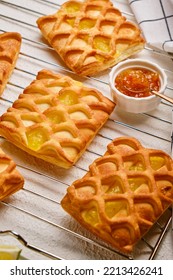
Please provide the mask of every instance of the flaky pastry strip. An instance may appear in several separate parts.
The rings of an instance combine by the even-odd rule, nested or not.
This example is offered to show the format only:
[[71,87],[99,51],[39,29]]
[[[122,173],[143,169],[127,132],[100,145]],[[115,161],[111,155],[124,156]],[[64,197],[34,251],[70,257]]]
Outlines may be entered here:
[[68,187],[67,192],[61,202],[62,207],[82,225],[87,229],[122,252],[129,253],[133,250],[135,245],[152,226],[170,205],[173,201],[173,162],[170,156],[160,150],[144,148],[137,139],[128,137],[121,137],[114,140],[109,144],[105,155],[97,159],[90,165],[89,170],[84,177],[75,181],[72,185]]
[[37,24],[43,35],[49,43],[55,50],[63,60],[67,66],[79,75],[91,75],[96,74],[110,67],[140,51],[144,48],[145,41],[141,34],[140,28],[125,18],[118,9],[117,10],[109,0],[105,1],[100,0],[98,1],[88,0],[82,1],[66,1],[55,14],[41,17],[37,20]]
[[83,84],[69,77],[46,70],[43,70],[38,73],[37,77],[23,92],[8,110],[0,117],[0,134],[14,144],[28,153],[44,160],[65,168],[70,168],[80,158],[99,130],[105,123],[116,105],[96,89],[87,87]]
[[16,165],[12,159],[4,153],[2,149],[0,147],[0,200],[2,200],[8,196],[16,192],[22,188],[24,183],[24,179],[22,175],[20,174],[16,168]]
[[2,34],[0,34],[0,94],[1,96],[7,83],[9,79],[16,64],[17,59],[20,51],[21,43],[21,36],[19,33],[15,32],[6,32]]

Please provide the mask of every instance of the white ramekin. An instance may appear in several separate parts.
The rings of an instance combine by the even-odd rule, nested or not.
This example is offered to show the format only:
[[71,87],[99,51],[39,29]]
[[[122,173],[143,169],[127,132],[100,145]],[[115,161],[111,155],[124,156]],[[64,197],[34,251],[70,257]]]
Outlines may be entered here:
[[113,99],[119,108],[127,112],[136,113],[141,113],[150,111],[155,109],[159,104],[161,100],[160,98],[154,95],[152,95],[148,97],[137,98],[128,96],[120,92],[115,86],[115,79],[118,74],[124,70],[128,68],[135,68],[133,67],[142,68],[146,68],[155,71],[159,74],[160,81],[161,87],[160,85],[159,93],[160,93],[164,94],[167,84],[167,77],[164,71],[160,66],[155,63],[142,59],[128,59],[124,61],[119,63],[115,66],[114,66],[110,72],[109,77],[109,83],[111,90],[111,92]]

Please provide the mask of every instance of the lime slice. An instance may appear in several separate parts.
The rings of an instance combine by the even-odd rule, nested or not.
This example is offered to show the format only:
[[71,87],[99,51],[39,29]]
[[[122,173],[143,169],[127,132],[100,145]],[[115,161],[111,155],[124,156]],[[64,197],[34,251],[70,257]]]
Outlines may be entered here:
[[21,249],[16,246],[6,245],[0,245],[0,260],[15,260],[19,259],[20,253],[21,253]]

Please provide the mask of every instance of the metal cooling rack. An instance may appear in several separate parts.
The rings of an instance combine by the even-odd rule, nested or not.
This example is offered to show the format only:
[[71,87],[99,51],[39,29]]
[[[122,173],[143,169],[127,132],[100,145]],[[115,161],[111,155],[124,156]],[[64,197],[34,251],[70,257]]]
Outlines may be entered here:
[[[125,255],[118,252],[87,232],[74,221],[61,209],[60,202],[65,193],[67,186],[86,172],[90,163],[96,158],[104,153],[107,145],[113,138],[123,135],[135,136],[146,146],[161,148],[171,154],[171,142],[172,108],[169,103],[163,101],[157,111],[139,115],[138,119],[130,114],[125,115],[117,110],[110,118],[107,123],[79,161],[69,172],[47,164],[24,153],[4,139],[0,138],[3,149],[14,158],[18,168],[25,178],[25,184],[24,188],[9,198],[0,202],[0,217],[1,221],[0,232],[0,241],[2,236],[9,242],[14,243],[14,239],[21,244],[24,255],[29,258],[36,259],[42,258],[57,259],[155,259],[160,249],[162,242],[170,228],[172,212],[170,207],[145,237],[140,241],[132,255]],[[79,78],[60,61],[54,51],[43,39],[36,25],[36,19],[42,15],[54,13],[64,1],[46,0],[25,1],[21,0],[0,1],[1,13],[0,18],[1,22],[0,32],[11,31],[19,31],[22,35],[22,47],[16,67],[4,93],[0,99],[0,111],[1,115],[8,108],[22,91],[35,77],[38,71],[45,68],[60,72],[82,81],[89,85],[95,86],[109,97],[108,75],[109,71],[98,77],[91,77]],[[171,56],[146,47],[140,56],[149,57],[160,62],[168,76],[168,83],[166,94],[171,96],[173,92],[173,81],[171,77],[173,69],[173,65],[169,64]],[[113,1],[128,18],[135,21],[134,17],[129,8],[126,0],[122,1]]]

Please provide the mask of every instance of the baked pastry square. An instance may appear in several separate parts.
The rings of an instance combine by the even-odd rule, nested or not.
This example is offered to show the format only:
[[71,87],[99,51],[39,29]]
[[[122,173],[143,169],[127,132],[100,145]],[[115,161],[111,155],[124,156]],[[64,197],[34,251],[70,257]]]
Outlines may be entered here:
[[64,197],[61,202],[62,207],[78,221],[82,225],[87,229],[122,252],[128,253],[132,252],[134,246],[151,227],[166,209],[173,201],[173,161],[167,154],[162,151],[158,150],[144,148],[137,139],[126,137],[120,137],[111,142],[108,146],[105,155],[94,161],[89,168],[89,170],[83,178],[76,181],[67,189],[67,193]]
[[24,180],[21,174],[17,171],[16,166],[16,165],[11,158],[4,153],[0,147],[0,200],[2,200],[6,197],[16,192],[22,188],[24,183]]
[[16,64],[17,59],[20,51],[21,43],[21,36],[19,33],[13,32],[6,32],[2,34],[0,34],[0,94],[1,96],[7,83],[9,79]]
[[112,66],[132,55],[140,51],[144,48],[144,40],[138,27],[134,24],[126,19],[119,10],[115,8],[110,0],[85,0],[84,2],[71,0],[64,3],[61,7],[55,14],[41,17],[37,20],[37,24],[43,35],[49,43],[56,51],[60,56],[67,66],[79,75],[90,75],[95,74]]
[[82,83],[78,82],[67,76],[60,75],[47,70],[43,70],[38,73],[36,80],[30,84],[8,110],[0,119],[0,134],[17,146],[31,154],[44,160],[65,168],[71,167],[79,158],[90,143],[98,131],[104,124],[116,105],[96,89],[85,87]]

